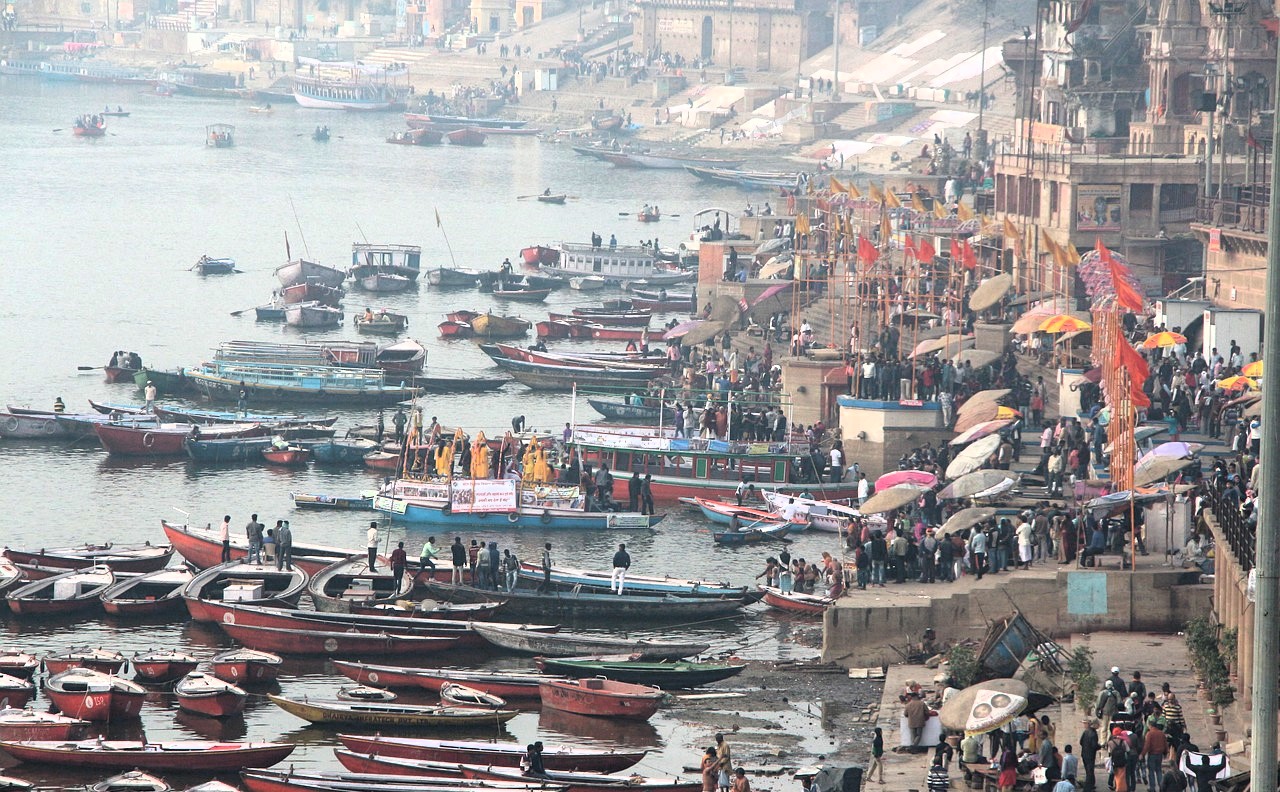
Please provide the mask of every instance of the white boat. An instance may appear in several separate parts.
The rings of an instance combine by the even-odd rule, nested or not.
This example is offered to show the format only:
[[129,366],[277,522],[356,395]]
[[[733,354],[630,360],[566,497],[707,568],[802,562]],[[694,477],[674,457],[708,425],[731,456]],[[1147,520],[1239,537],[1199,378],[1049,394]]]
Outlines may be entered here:
[[275,275],[284,287],[310,282],[333,288],[339,287],[345,278],[345,274],[342,270],[302,259],[296,259],[276,269]]
[[343,312],[339,309],[323,305],[317,302],[307,302],[287,306],[285,310],[285,317],[286,323],[292,326],[303,328],[322,328],[339,326],[344,318]]
[[421,246],[412,245],[358,243],[352,243],[352,267],[369,266],[375,267],[379,271],[386,271],[415,280],[419,277],[421,261]]
[[603,277],[591,275],[593,276],[585,276],[573,277],[569,279],[570,288],[581,291],[598,291],[602,289],[606,286],[606,281]]
[[384,293],[400,292],[408,290],[414,283],[409,277],[388,272],[376,272],[360,278],[358,282],[361,289],[371,292]]
[[384,111],[403,106],[408,98],[408,87],[384,82],[374,82],[368,77],[359,75],[342,79],[330,79],[322,77],[307,77],[295,76],[293,94],[298,104],[304,108],[321,109],[337,109],[353,111]]
[[608,283],[627,283],[643,280],[666,284],[686,281],[693,279],[693,273],[662,268],[653,248],[645,246],[602,245],[597,247],[590,244],[570,243],[561,243],[558,248],[560,254],[558,262],[551,264],[543,264],[539,269],[540,273],[561,278],[574,276],[597,277]]

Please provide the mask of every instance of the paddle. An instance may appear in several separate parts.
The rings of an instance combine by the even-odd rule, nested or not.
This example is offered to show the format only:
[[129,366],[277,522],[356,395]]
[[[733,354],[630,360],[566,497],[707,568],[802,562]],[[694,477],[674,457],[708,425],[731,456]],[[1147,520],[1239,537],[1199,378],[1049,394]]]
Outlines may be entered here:
[[250,310],[254,310],[254,308],[248,308],[235,311],[231,312],[230,315],[234,317],[238,317]]
[[77,371],[84,372],[100,370],[106,367],[102,366],[77,366]]
[[58,132],[65,131],[65,128],[56,128],[52,130],[51,131],[55,133]]

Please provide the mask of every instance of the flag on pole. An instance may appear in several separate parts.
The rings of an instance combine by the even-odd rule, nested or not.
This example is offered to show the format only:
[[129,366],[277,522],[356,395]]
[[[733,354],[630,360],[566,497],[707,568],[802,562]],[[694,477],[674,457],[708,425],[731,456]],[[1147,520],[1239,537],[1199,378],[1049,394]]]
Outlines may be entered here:
[[921,238],[918,243],[915,250],[916,260],[923,264],[931,263],[936,255],[936,251],[932,244],[925,238]]
[[942,201],[935,198],[933,204],[933,214],[939,219],[945,219],[950,215],[945,205]]
[[830,178],[830,191],[833,193],[843,193],[847,192],[846,187],[842,184],[832,175]]
[[853,198],[861,198],[862,194],[851,181],[845,187],[845,192]]
[[956,205],[956,210],[957,216],[962,222],[966,222],[974,218],[973,212],[965,205],[961,202],[958,201]]
[[950,256],[954,264],[955,263],[959,263],[962,258],[962,248],[959,239],[952,237],[950,240]]
[[867,237],[859,237],[857,247],[857,255],[859,260],[864,264],[869,267],[877,261],[880,255],[879,251],[873,243]]
[[871,199],[875,202],[879,204],[885,203],[885,195],[875,183],[869,183],[869,190]]
[[967,239],[962,242],[962,251],[961,260],[965,269],[972,270],[976,269],[977,261],[975,252]]
[[1016,254],[1021,255],[1021,239],[1018,231],[1007,215],[1003,220],[1003,245],[1006,247],[1012,246]]
[[882,244],[887,244],[890,240],[892,231],[889,216],[887,211],[883,211],[880,222],[880,234],[879,238]]
[[987,235],[991,233],[993,225],[992,219],[988,216],[984,214],[979,217],[980,230],[983,235]]
[[918,193],[913,192],[911,195],[912,208],[917,212],[922,214],[927,213],[927,211]]
[[797,216],[794,223],[794,231],[797,235],[802,234],[809,234],[811,230],[810,222],[807,213],[802,213]]
[[890,189],[885,191],[885,203],[888,207],[895,208],[901,208],[902,205],[900,200],[892,189]]
[[434,211],[436,223],[437,227],[442,227],[442,223],[440,214],[437,207]]
[[915,242],[911,235],[904,235],[904,259],[916,259],[918,255]]
[[1064,252],[1066,256],[1066,260],[1073,266],[1078,266],[1081,262],[1079,251],[1074,244],[1069,243],[1064,247]]

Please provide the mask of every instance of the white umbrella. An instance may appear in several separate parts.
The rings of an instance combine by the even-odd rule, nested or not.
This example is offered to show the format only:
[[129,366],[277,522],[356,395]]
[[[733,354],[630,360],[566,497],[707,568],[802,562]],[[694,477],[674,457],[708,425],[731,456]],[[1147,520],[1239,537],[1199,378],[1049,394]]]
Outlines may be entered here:
[[980,469],[990,455],[996,451],[1002,442],[1001,436],[997,434],[986,437],[976,441],[959,452],[946,468],[946,478],[955,479],[966,474]]

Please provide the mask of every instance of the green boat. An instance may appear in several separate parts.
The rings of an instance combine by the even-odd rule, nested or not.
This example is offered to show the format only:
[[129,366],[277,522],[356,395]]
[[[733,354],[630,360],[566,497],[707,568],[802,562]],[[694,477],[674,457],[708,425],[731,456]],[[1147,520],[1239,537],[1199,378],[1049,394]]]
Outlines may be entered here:
[[735,676],[745,669],[745,664],[680,661],[653,662],[633,660],[626,656],[599,656],[595,657],[567,658],[537,657],[535,662],[541,671],[551,674],[560,674],[577,678],[602,676],[615,681],[659,687],[663,689],[686,689],[716,682]]
[[135,373],[133,378],[138,390],[144,390],[149,381],[153,383],[157,390],[159,395],[176,395],[190,392],[193,390],[190,383],[185,374],[184,369],[180,368],[165,371],[145,368]]

